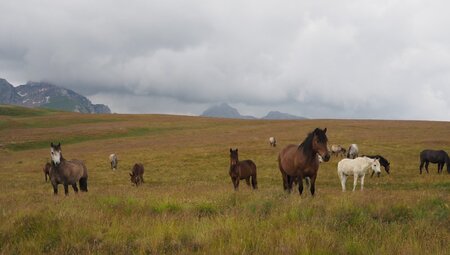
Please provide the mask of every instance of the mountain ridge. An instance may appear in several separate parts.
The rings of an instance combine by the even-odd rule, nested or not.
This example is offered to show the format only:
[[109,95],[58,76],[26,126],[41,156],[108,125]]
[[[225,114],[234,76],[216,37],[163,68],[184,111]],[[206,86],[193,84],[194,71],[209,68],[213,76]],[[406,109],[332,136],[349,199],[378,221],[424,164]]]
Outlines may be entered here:
[[223,118],[246,119],[253,119],[276,120],[294,120],[305,119],[307,118],[277,111],[271,111],[265,116],[261,118],[257,118],[253,116],[241,115],[237,109],[232,107],[226,103],[222,103],[220,104],[211,106],[204,111],[200,116],[206,117]]
[[0,104],[7,104],[23,106],[33,108],[47,108],[61,110],[84,113],[90,113],[107,114],[112,112],[107,105],[101,104],[94,104],[86,97],[71,90],[46,82],[36,82],[30,81],[25,84],[15,87],[5,79],[0,78]]

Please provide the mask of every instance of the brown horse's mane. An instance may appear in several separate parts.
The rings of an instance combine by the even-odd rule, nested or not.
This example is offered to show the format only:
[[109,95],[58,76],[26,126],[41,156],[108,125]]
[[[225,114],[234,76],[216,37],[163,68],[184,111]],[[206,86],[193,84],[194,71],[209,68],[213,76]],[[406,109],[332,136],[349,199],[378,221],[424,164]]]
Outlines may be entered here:
[[324,131],[318,128],[316,128],[313,132],[309,133],[302,143],[299,145],[298,149],[302,151],[303,153],[307,158],[307,162],[308,162],[316,158],[316,153],[313,149],[312,143],[313,141],[314,135],[317,135],[318,142],[321,143],[326,143],[328,140],[326,135]]

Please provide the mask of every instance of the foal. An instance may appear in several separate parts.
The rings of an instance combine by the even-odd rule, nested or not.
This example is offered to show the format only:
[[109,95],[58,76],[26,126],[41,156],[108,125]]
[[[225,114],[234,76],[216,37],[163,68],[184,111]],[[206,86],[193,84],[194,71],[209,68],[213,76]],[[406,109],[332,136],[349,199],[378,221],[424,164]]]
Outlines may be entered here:
[[230,148],[230,167],[229,174],[231,178],[235,190],[238,190],[240,180],[245,179],[248,186],[250,186],[250,178],[253,189],[257,189],[257,174],[256,167],[255,163],[251,160],[239,161],[238,156],[238,149],[234,150]]

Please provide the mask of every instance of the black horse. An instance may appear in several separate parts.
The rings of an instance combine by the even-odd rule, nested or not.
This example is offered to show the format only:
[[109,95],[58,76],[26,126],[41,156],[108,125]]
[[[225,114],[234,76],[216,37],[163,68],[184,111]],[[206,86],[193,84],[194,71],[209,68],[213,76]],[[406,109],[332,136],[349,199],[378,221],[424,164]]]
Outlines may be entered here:
[[438,164],[438,173],[442,173],[442,171],[444,164],[447,164],[447,172],[450,173],[449,158],[448,154],[445,151],[441,150],[423,150],[420,154],[420,174],[422,174],[422,170],[425,163],[425,169],[427,173],[429,173],[428,168],[429,162],[433,163]]
[[[373,159],[378,158],[381,166],[383,166],[388,175],[389,173],[390,175],[390,163],[387,159],[380,155],[362,155]],[[373,171],[371,175],[372,178],[375,172]],[[378,178],[380,175],[381,174],[378,174]]]

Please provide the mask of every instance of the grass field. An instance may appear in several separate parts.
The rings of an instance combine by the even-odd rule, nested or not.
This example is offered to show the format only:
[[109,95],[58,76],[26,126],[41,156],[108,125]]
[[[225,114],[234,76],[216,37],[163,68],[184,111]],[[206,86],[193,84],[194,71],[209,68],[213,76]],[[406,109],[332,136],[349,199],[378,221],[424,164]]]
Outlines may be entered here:
[[[427,147],[450,151],[450,122],[338,120],[269,121],[257,120],[231,120],[162,115],[88,115],[0,106],[0,254],[13,254],[61,253],[68,254],[267,254],[450,254],[450,173],[436,174],[436,165],[431,165],[430,174],[418,175],[419,152]],[[329,143],[346,145],[357,143],[363,154],[382,154],[391,161],[391,175],[382,172],[381,178],[366,178],[364,191],[342,193],[336,171],[337,159],[321,164],[314,199],[307,191],[301,198],[296,191],[289,195],[283,192],[281,178],[276,162],[278,150],[290,143],[298,143],[316,127],[328,127]],[[42,168],[49,156],[50,141],[62,143],[63,156],[68,159],[75,158],[85,160],[89,172],[88,193],[74,194],[72,188],[66,198],[60,185],[60,195],[54,196],[50,183],[45,183]],[[228,175],[230,147],[239,147],[240,159],[253,159],[258,167],[258,191],[253,191],[242,182],[239,192],[234,192]],[[137,188],[130,184],[128,173],[135,161],[145,165],[145,184]],[[108,155],[115,152],[119,158],[119,169],[114,172],[109,169]],[[278,147],[270,148],[268,142],[269,135],[277,137]],[[351,189],[352,182],[347,180],[347,189]]]

